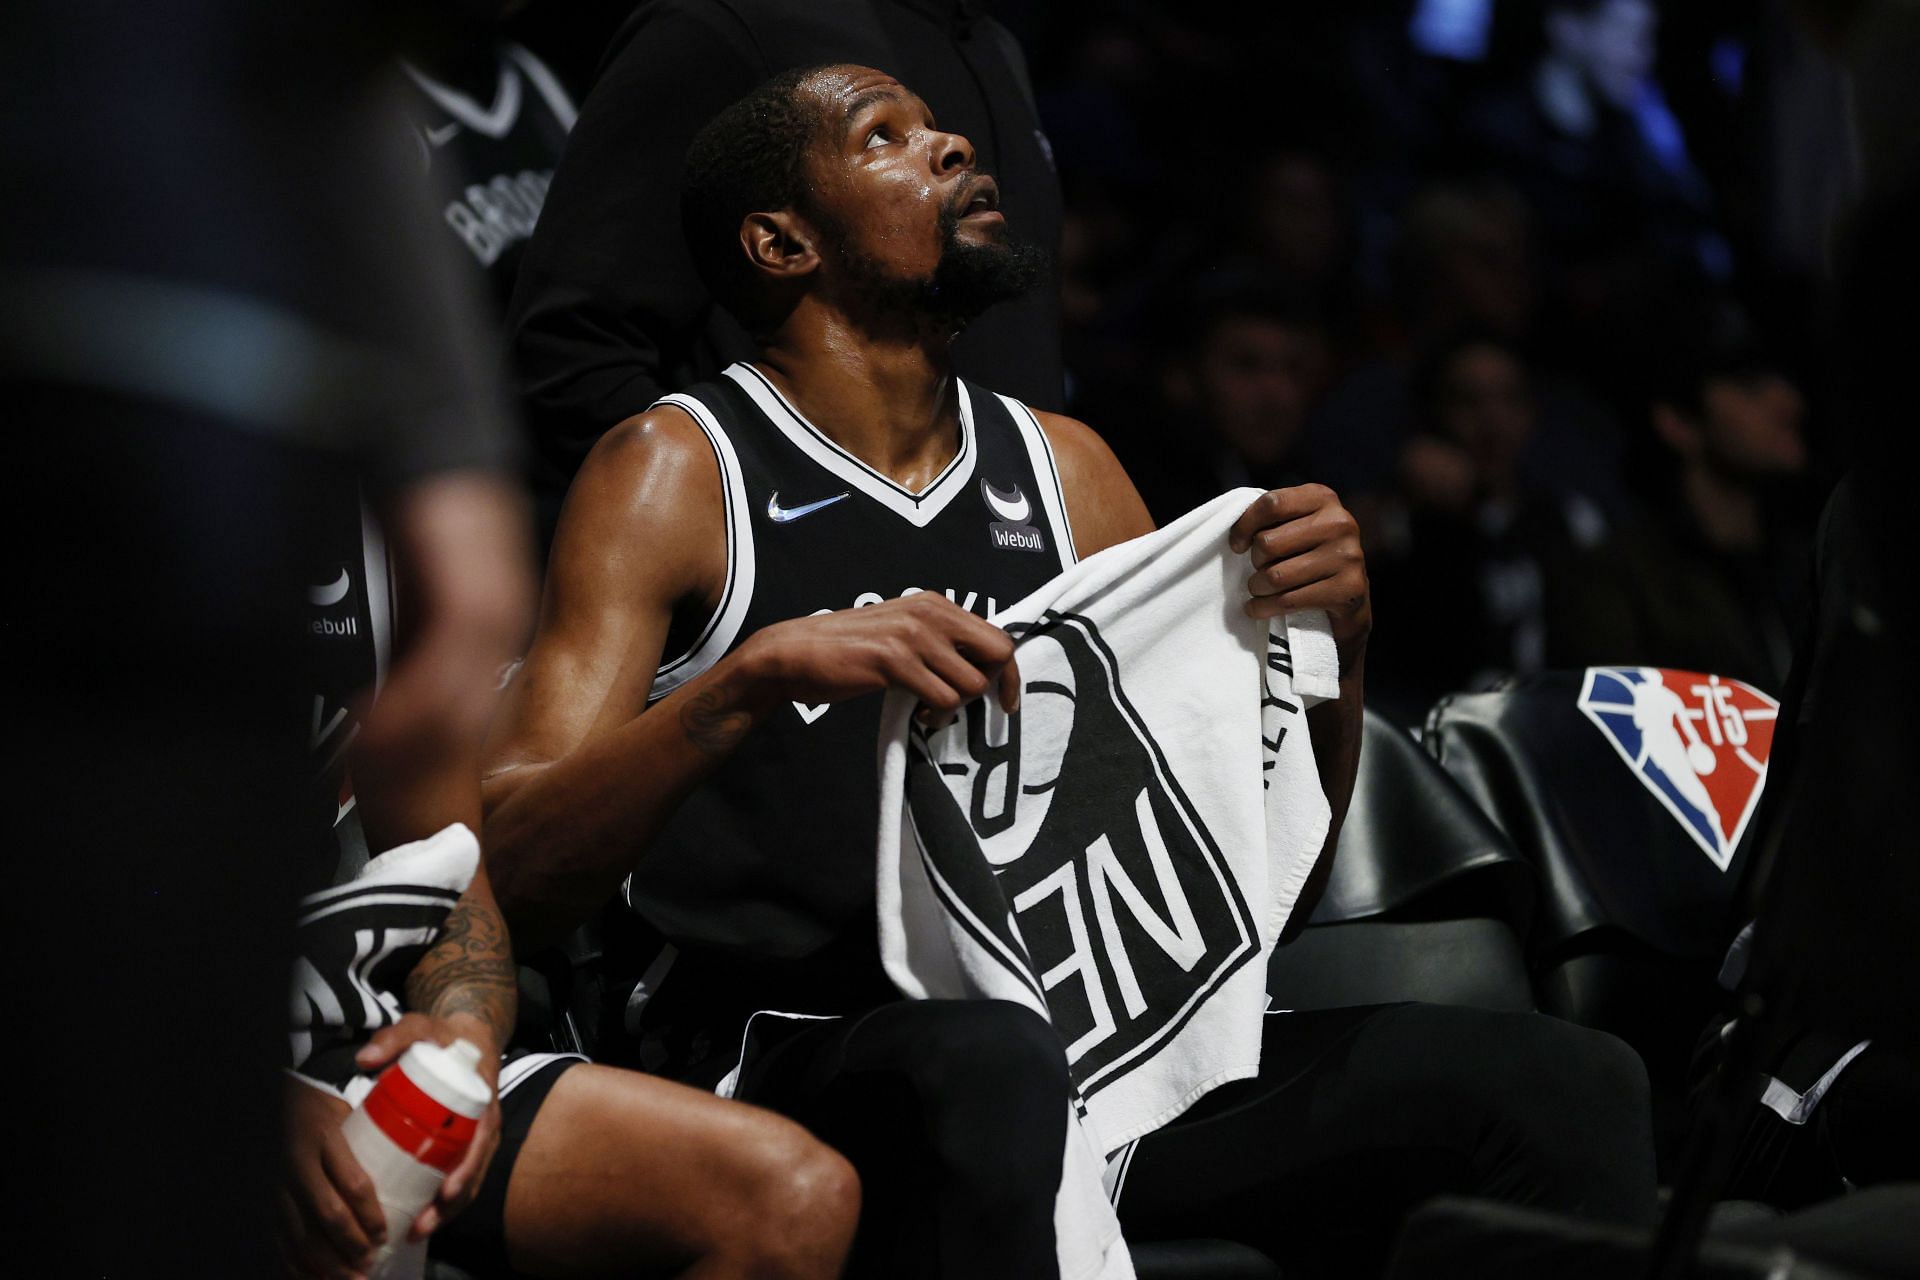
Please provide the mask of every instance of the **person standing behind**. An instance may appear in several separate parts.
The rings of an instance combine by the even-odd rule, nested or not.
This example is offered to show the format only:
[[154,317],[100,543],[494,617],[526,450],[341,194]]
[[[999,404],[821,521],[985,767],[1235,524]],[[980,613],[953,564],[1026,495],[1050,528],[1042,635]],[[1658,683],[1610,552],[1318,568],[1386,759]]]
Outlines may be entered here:
[[496,28],[452,32],[410,50],[403,67],[416,96],[408,103],[429,175],[441,188],[441,220],[487,280],[490,292],[502,314],[511,297],[519,263],[535,226],[577,110],[570,96],[547,65],[521,45],[500,39]]
[[[709,377],[753,351],[745,333],[710,298],[686,250],[679,214],[680,167],[697,128],[779,70],[823,63],[852,62],[883,67],[920,88],[942,127],[974,139],[981,167],[1002,177],[1008,196],[1005,212],[1028,240],[1052,252],[1058,244],[1062,218],[1060,190],[1021,52],[1010,32],[964,0],[644,0],[615,37],[583,109],[522,266],[508,318],[536,455],[532,474],[543,528],[550,532],[567,485],[592,444],[612,425],[646,411],[660,396]],[[1063,408],[1064,380],[1056,290],[1044,288],[980,318],[956,346],[957,370],[1042,409]]]

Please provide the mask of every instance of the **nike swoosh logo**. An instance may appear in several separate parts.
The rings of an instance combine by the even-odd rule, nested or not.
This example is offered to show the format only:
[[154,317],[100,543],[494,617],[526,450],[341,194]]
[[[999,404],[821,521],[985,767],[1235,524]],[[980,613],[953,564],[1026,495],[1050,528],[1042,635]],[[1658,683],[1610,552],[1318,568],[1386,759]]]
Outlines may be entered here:
[[342,567],[338,577],[333,583],[317,586],[310,586],[308,592],[310,603],[316,606],[327,607],[339,603],[346,595],[351,581],[346,568]]
[[449,123],[439,128],[428,127],[425,131],[430,144],[436,148],[444,145],[453,139],[460,131],[461,126],[457,123]]
[[767,516],[772,522],[781,524],[792,522],[850,496],[850,491],[845,491],[827,498],[791,508],[781,508],[778,503],[778,494],[776,490],[771,496],[767,508]]
[[1002,494],[983,478],[981,484],[983,497],[990,509],[1006,524],[1021,525],[1027,523],[1031,514],[1031,503],[1015,484],[1011,495]]

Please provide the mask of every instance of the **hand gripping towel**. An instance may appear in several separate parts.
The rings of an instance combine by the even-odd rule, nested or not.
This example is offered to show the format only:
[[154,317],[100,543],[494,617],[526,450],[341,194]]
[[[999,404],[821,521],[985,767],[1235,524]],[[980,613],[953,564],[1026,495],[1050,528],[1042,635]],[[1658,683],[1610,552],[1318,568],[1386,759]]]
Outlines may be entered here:
[[937,732],[920,729],[910,695],[891,693],[883,713],[877,893],[882,957],[890,977],[908,998],[993,998],[1017,1001],[1048,1017],[1058,1031],[1079,1098],[1057,1210],[1062,1277],[1130,1275],[1114,1214],[1099,1184],[1100,1160],[1177,1116],[1214,1087],[1258,1072],[1266,961],[1325,839],[1330,815],[1315,766],[1299,683],[1337,694],[1337,664],[1323,614],[1276,625],[1244,616],[1249,558],[1228,548],[1228,530],[1259,491],[1227,493],[1157,532],[1090,557],[994,619],[1016,638],[1023,697],[1014,716],[981,699]]

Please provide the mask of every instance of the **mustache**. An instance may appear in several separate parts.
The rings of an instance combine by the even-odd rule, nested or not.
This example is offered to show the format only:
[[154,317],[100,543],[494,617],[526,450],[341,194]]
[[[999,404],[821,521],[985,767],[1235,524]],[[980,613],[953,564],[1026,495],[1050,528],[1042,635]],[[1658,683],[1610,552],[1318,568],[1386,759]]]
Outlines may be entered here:
[[983,184],[993,184],[997,189],[997,183],[991,174],[977,170],[968,178],[962,181],[942,204],[939,211],[939,225],[943,238],[952,236],[963,213]]

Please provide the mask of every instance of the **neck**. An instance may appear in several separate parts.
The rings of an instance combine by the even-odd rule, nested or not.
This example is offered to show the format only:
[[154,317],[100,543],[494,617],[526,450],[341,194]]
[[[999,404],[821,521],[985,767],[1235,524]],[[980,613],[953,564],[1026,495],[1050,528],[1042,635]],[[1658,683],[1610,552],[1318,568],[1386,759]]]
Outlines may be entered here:
[[1598,125],[1598,113],[1581,72],[1577,66],[1561,58],[1549,56],[1540,63],[1535,74],[1535,94],[1542,111],[1553,125],[1568,135],[1584,138],[1593,134]]
[[952,366],[950,327],[923,320],[910,325],[880,326],[858,323],[842,313],[804,302],[762,348],[757,364],[805,416],[834,442],[908,490],[919,492],[943,471],[959,448],[958,396]]
[[1719,550],[1732,552],[1753,550],[1761,547],[1763,536],[1760,501],[1752,489],[1701,461],[1694,461],[1682,474],[1682,495],[1697,527],[1710,545]]

